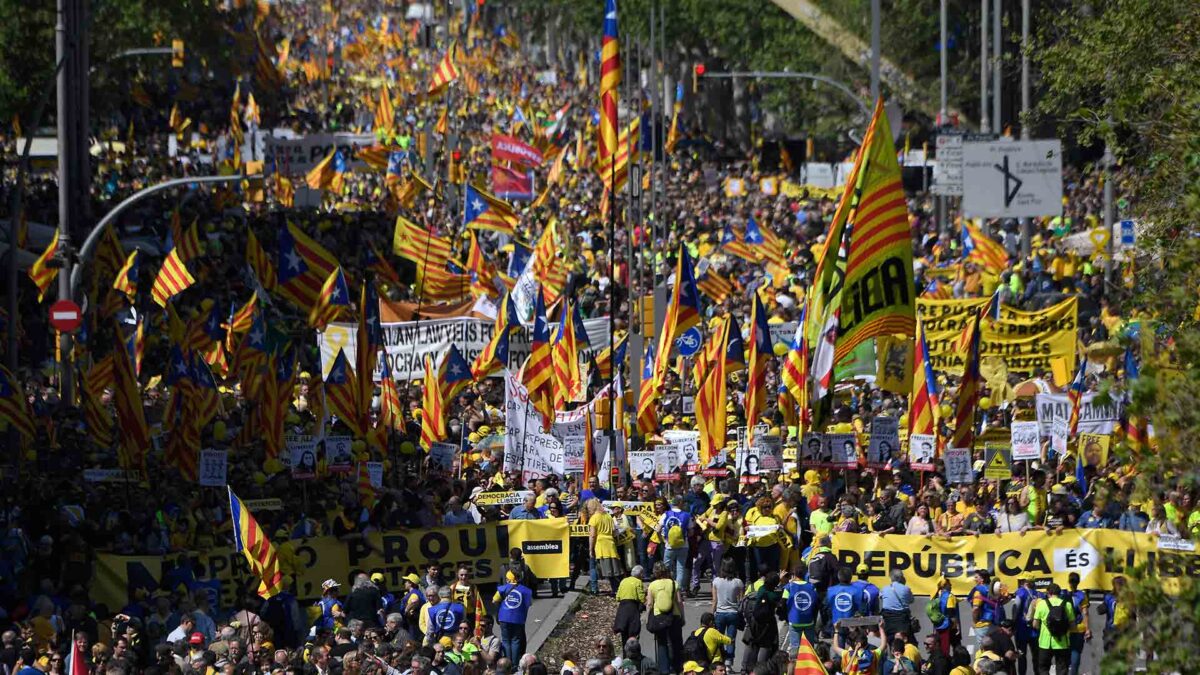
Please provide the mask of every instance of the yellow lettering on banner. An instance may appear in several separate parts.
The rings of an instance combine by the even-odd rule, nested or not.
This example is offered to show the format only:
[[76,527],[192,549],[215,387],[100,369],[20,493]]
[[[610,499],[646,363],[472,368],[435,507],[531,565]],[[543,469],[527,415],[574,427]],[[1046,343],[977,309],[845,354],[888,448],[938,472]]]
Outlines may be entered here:
[[[440,564],[443,574],[450,575],[457,566],[466,564],[476,582],[498,581],[500,568],[510,548],[533,542],[557,542],[562,552],[556,553],[552,544],[524,548],[542,549],[525,554],[531,565],[562,565],[548,570],[566,570],[568,525],[564,518],[538,521],[515,521],[534,523],[533,527],[505,525],[495,523],[414,531],[394,531],[367,534],[367,541],[342,542],[331,536],[274,542],[285,566],[284,572],[295,576],[294,592],[302,601],[319,598],[321,581],[330,577],[348,586],[357,572],[382,573],[390,588],[401,588],[403,576],[412,573],[423,575],[430,564]],[[100,553],[97,557],[91,588],[95,600],[117,607],[126,605],[134,587],[156,590],[164,578],[163,556],[128,556]],[[220,583],[220,606],[233,607],[240,589],[246,586],[252,577],[244,556],[228,546],[199,553],[199,561],[210,577]],[[535,569],[535,573],[546,578],[567,576],[567,572],[543,575]],[[520,530],[515,540],[509,529]]]
[[[1076,361],[1076,344],[1078,299],[1070,298],[1045,309],[1037,311],[1024,311],[1005,306],[998,321],[987,319],[983,322],[980,351],[981,357],[993,356],[1002,358],[1009,372],[1027,375],[1036,369],[1050,370],[1056,361],[1066,363],[1069,372],[1074,372]],[[988,302],[987,298],[959,300],[938,300],[918,298],[918,307],[926,332],[932,365],[935,371],[961,376],[965,365],[964,353],[955,349],[955,345],[968,321]]]
[[1200,579],[1200,554],[1179,548],[1191,546],[1189,541],[1168,549],[1153,535],[1102,529],[1076,529],[1057,534],[1038,532],[952,537],[836,533],[833,538],[833,548],[841,563],[856,568],[860,563],[867,566],[870,581],[881,586],[887,584],[892,570],[902,570],[914,594],[928,596],[934,592],[938,578],[944,576],[950,581],[955,595],[966,595],[974,586],[973,576],[976,569],[988,569],[1013,593],[1017,587],[1020,576],[1027,574],[1036,579],[1050,578],[1065,588],[1071,571],[1081,575],[1081,588],[1087,590],[1110,590],[1112,577],[1129,574],[1140,565],[1146,565],[1146,574],[1159,578],[1167,592],[1177,592],[1181,578]]

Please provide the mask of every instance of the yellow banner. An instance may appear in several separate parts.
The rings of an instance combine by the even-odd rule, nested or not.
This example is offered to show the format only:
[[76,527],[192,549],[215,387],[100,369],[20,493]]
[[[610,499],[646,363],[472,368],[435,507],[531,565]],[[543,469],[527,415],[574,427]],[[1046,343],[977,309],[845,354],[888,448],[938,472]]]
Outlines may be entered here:
[[[983,320],[980,351],[981,357],[997,356],[1003,358],[1009,372],[1027,375],[1039,368],[1050,371],[1055,360],[1065,361],[1069,372],[1075,372],[1076,356],[1078,299],[1071,298],[1040,311],[1022,311],[1004,305],[999,321]],[[967,321],[987,304],[988,298],[957,300],[937,300],[918,298],[918,310],[926,331],[931,361],[935,372],[959,375],[963,372],[965,354],[953,348]]]
[[1181,577],[1200,578],[1200,559],[1190,541],[1105,529],[1076,529],[1057,534],[1040,532],[951,537],[859,534],[841,533],[834,535],[833,548],[842,563],[856,569],[859,564],[868,565],[870,580],[880,586],[888,584],[891,570],[899,569],[905,573],[907,583],[915,594],[929,596],[935,589],[938,578],[943,575],[950,581],[955,594],[966,595],[974,585],[973,577],[975,569],[988,569],[1013,593],[1024,574],[1036,579],[1051,579],[1066,588],[1069,572],[1079,572],[1082,588],[1088,590],[1110,590],[1113,576],[1130,574],[1136,566],[1145,565],[1149,575],[1158,577],[1169,591],[1173,591]]
[[[554,571],[566,569],[568,529],[566,519],[537,520],[535,527],[515,528],[495,523],[414,531],[395,531],[368,534],[366,541],[343,542],[328,536],[274,543],[280,551],[285,573],[295,575],[294,593],[303,600],[319,598],[322,580],[332,578],[348,586],[357,572],[382,573],[389,588],[402,588],[402,577],[414,572],[422,577],[430,564],[440,564],[444,575],[451,576],[458,565],[466,565],[477,583],[498,581],[500,568],[512,546],[539,550],[524,552],[531,565],[562,565],[543,569]],[[171,583],[171,569],[174,559],[157,556],[127,556],[99,553],[91,590],[96,600],[117,608],[126,605],[136,589],[155,590]],[[219,586],[218,598],[221,608],[233,607],[239,588],[245,587],[252,577],[244,556],[228,546],[197,553],[197,560],[211,586]],[[544,578],[568,576],[565,571],[560,574],[547,574]]]
[[509,521],[507,525],[510,548],[520,548],[527,564],[534,575],[543,579],[568,577],[569,571],[568,546],[569,542],[567,521],[564,517],[553,519]]

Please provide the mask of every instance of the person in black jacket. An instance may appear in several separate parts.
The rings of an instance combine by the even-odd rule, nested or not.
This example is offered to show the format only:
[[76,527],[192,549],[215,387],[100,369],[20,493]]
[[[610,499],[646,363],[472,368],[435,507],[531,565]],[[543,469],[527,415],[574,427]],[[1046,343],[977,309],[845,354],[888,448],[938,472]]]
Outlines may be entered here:
[[777,649],[779,644],[777,613],[785,604],[781,602],[782,594],[778,587],[779,583],[778,572],[770,571],[764,575],[761,586],[754,593],[755,597],[751,601],[746,628],[743,634],[743,643],[747,645],[742,668],[742,673],[750,673],[758,662],[768,660]]
[[368,626],[379,626],[379,617],[378,613],[381,606],[381,596],[379,590],[365,573],[359,573],[355,578],[351,591],[345,600],[345,610],[350,620],[358,619]]

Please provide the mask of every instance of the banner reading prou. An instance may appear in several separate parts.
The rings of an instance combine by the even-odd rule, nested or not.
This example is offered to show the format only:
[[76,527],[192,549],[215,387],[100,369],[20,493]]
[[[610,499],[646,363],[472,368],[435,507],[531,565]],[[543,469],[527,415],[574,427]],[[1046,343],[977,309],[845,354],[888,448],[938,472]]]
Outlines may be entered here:
[[1110,590],[1113,576],[1128,575],[1141,565],[1149,576],[1159,578],[1168,592],[1173,592],[1180,578],[1200,579],[1200,558],[1191,542],[1107,529],[1076,529],[1057,534],[1042,532],[949,537],[839,533],[834,536],[833,548],[841,563],[855,569],[860,563],[868,566],[870,581],[881,586],[888,585],[892,570],[902,570],[913,593],[928,596],[934,592],[939,577],[944,576],[951,582],[953,593],[966,595],[975,584],[973,577],[976,570],[987,569],[1013,593],[1021,578],[1027,575],[1034,580],[1051,579],[1066,588],[1070,572],[1078,572],[1084,590]]
[[[431,564],[440,564],[444,577],[452,578],[456,567],[466,564],[476,582],[498,582],[501,567],[511,547],[525,548],[525,558],[534,574],[543,578],[566,576],[569,537],[566,519],[523,521],[518,529],[495,523],[457,527],[367,534],[366,540],[343,542],[331,536],[275,542],[286,575],[294,576],[295,584],[290,589],[301,599],[319,598],[322,580],[333,578],[348,587],[357,573],[383,573],[388,589],[403,588],[403,577],[413,572],[422,577]],[[177,571],[176,556],[127,556],[103,553],[98,555],[91,591],[95,599],[116,608],[126,605],[137,590],[175,589],[176,581],[190,576]],[[224,608],[232,607],[239,591],[253,578],[243,555],[227,546],[198,554],[198,567],[193,570],[198,587],[220,587],[218,605]]]

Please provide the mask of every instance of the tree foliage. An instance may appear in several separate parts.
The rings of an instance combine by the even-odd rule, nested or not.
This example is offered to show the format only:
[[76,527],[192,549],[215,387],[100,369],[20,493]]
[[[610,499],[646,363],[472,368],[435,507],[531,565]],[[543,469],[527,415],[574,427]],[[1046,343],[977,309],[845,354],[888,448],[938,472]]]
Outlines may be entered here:
[[[1200,281],[1200,123],[1200,4],[1145,0],[1079,2],[1064,7],[1043,30],[1035,53],[1044,79],[1038,116],[1058,127],[1061,135],[1107,143],[1121,163],[1122,191],[1130,201],[1132,214],[1147,227],[1139,234],[1134,273],[1120,311],[1141,320],[1123,338],[1141,354],[1141,375],[1133,387],[1130,413],[1151,421],[1157,437],[1154,452],[1126,453],[1125,460],[1136,463],[1139,471],[1138,493],[1144,500],[1174,486],[1195,487],[1200,476],[1200,360],[1200,332],[1197,328]],[[1200,586],[1185,578],[1178,588],[1164,589],[1159,577],[1134,578],[1126,598],[1137,612],[1137,625],[1122,635],[1115,650],[1106,655],[1104,673],[1129,673],[1144,655],[1147,673],[1191,672],[1195,670],[1194,637],[1200,622]]]

